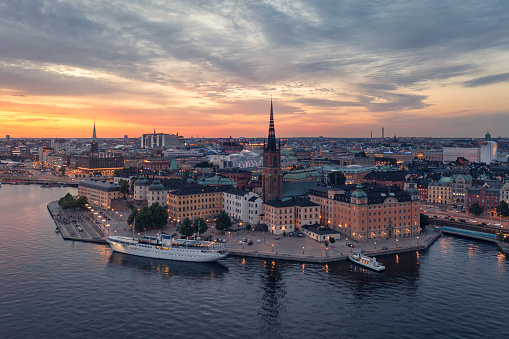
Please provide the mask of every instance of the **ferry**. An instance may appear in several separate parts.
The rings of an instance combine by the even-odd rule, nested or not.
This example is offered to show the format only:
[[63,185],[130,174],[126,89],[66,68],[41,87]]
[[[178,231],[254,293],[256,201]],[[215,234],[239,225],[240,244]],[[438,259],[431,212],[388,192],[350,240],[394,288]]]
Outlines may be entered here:
[[227,256],[229,253],[225,248],[224,243],[197,240],[179,239],[174,239],[168,234],[163,233],[156,236],[143,236],[139,238],[116,236],[110,236],[107,241],[113,251],[128,254],[145,257],[171,260],[197,262],[215,262]]
[[361,266],[377,271],[383,271],[385,270],[385,266],[376,261],[376,258],[372,258],[364,255],[361,251],[357,251],[353,253],[355,254],[349,256],[348,258],[353,262]]

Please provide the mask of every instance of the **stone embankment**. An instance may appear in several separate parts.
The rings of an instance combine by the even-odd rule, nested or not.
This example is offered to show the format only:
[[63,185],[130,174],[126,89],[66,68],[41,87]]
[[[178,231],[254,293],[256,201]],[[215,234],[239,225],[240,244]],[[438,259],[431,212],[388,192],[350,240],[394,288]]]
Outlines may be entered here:
[[284,238],[278,239],[271,237],[260,244],[256,244],[249,246],[236,240],[228,239],[227,247],[231,255],[236,256],[286,260],[315,263],[326,263],[345,260],[356,250],[360,250],[369,256],[376,256],[424,250],[433,244],[442,234],[442,232],[429,229],[419,237],[377,240],[376,242],[362,243],[354,243],[340,240],[326,248],[323,243],[319,243],[308,238],[303,239],[297,238]]

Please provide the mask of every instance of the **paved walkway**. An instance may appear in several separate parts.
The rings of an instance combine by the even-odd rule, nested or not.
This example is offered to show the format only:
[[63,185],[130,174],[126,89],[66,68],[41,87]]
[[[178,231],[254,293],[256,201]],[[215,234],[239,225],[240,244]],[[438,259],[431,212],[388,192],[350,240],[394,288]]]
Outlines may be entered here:
[[[356,250],[362,250],[368,255],[378,255],[421,250],[430,246],[441,234],[430,227],[419,237],[378,240],[364,243],[346,241],[343,237],[327,247],[323,244],[307,237],[277,237],[270,233],[241,230],[222,233],[212,228],[210,223],[209,229],[201,238],[211,235],[213,239],[224,239],[231,255],[278,259],[294,260],[310,262],[325,262],[345,260]],[[127,223],[129,212],[122,211],[100,210],[94,209],[90,211],[63,211],[55,201],[48,205],[48,209],[51,213],[64,239],[92,242],[106,244],[105,240],[109,235],[132,236],[132,229]],[[167,225],[161,230],[170,234],[177,233],[175,225]],[[143,232],[136,232],[135,236],[142,235],[156,235],[159,229]],[[244,238],[253,240],[253,246],[241,241]],[[79,232],[78,224],[84,230]],[[353,244],[353,247],[347,246]]]

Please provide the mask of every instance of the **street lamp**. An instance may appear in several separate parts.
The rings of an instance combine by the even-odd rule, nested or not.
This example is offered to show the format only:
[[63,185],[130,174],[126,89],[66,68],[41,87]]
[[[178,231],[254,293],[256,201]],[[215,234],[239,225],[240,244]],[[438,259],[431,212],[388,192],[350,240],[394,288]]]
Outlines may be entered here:
[[374,243],[374,247],[376,250],[376,240]]
[[305,247],[303,245],[302,249],[303,251],[303,255],[304,253]]
[[274,252],[274,244],[272,244],[272,252]]
[[419,242],[419,236],[417,236],[417,245]]
[[396,239],[396,247],[398,247],[398,243],[399,239]]

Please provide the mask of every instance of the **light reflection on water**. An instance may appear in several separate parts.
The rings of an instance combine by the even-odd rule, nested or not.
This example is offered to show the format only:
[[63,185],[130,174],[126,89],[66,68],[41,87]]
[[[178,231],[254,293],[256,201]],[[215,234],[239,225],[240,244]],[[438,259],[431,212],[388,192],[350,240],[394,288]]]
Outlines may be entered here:
[[445,236],[428,250],[376,257],[387,269],[383,273],[371,271],[348,262],[330,263],[324,265],[233,257],[215,264],[199,264],[164,261],[112,253],[107,246],[65,241],[54,231],[54,225],[46,209],[47,203],[75,190],[71,188],[43,189],[36,186],[4,186],[0,190],[0,236],[3,242],[0,248],[0,326],[3,337],[69,337],[84,338],[109,336],[130,338],[152,336],[156,333],[169,333],[173,336],[275,338],[359,337],[417,338],[446,337],[459,338],[502,337],[506,335],[505,306],[499,301],[507,299],[508,261],[492,244]]

